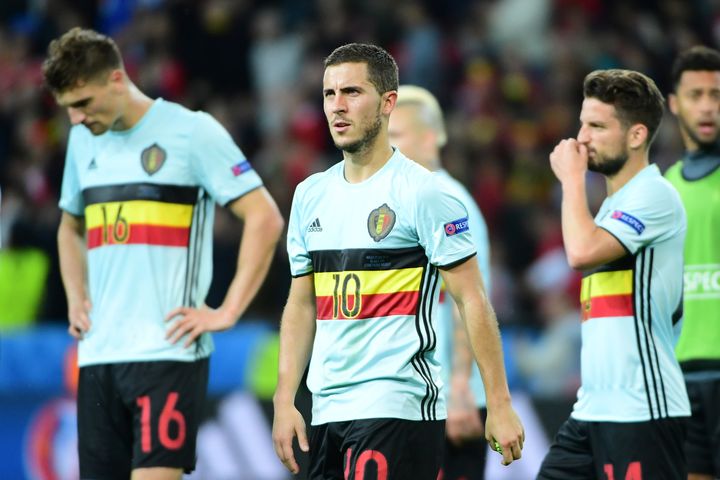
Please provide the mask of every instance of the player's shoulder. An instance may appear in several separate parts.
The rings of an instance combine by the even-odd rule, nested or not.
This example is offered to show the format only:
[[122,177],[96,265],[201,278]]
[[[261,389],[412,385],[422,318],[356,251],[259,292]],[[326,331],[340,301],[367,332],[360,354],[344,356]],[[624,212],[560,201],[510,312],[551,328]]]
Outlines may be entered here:
[[155,100],[154,107],[157,113],[157,120],[168,128],[174,127],[182,131],[189,131],[201,135],[208,134],[218,130],[224,130],[220,123],[210,114],[202,110],[193,110],[185,106],[178,103],[159,98]]
[[76,152],[92,148],[93,142],[95,141],[95,137],[88,128],[81,124],[73,125],[69,132],[67,149],[71,152]]
[[178,103],[159,98],[155,100],[155,106],[161,118],[172,119],[175,124],[187,122],[193,124],[197,122],[205,122],[214,120],[210,114],[201,110],[193,110],[185,106]]
[[651,164],[646,167],[642,170],[631,180],[633,187],[624,193],[629,196],[644,198],[648,201],[653,201],[668,196],[675,196],[676,191],[672,184],[661,174],[657,165]]
[[648,179],[648,195],[651,201],[661,201],[665,199],[669,199],[681,206],[682,205],[682,201],[677,190],[669,180],[669,179],[659,174],[657,176],[653,176]]
[[622,204],[632,205],[636,210],[649,212],[674,212],[680,215],[684,215],[684,208],[679,194],[676,188],[664,177],[660,173],[659,168],[653,164],[647,167],[637,175],[637,179],[633,179],[633,188],[628,189],[624,189],[624,196],[620,199]]
[[303,197],[309,194],[315,193],[319,194],[323,192],[325,187],[332,181],[332,179],[340,175],[343,167],[343,162],[338,162],[327,169],[323,171],[312,174],[297,185],[295,192],[295,197]]
[[462,197],[463,200],[470,198],[470,194],[465,186],[458,180],[452,176],[446,171],[441,169],[436,172],[434,172],[437,177],[437,181],[442,185],[442,188],[448,189],[452,193],[457,196]]
[[413,192],[417,196],[419,201],[426,194],[432,191],[438,184],[438,180],[435,172],[432,172],[416,162],[410,159],[397,149],[391,158],[392,182],[395,190],[406,192]]
[[433,173],[418,163],[405,156],[399,149],[396,148],[391,159],[392,160],[394,169],[403,177],[408,178],[408,183],[425,182],[432,178]]

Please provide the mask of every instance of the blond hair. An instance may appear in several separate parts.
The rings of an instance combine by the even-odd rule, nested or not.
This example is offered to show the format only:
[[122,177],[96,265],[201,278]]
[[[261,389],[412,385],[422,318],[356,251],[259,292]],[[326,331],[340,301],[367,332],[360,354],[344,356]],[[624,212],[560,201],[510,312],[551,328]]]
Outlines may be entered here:
[[444,117],[438,101],[432,93],[426,89],[415,85],[401,85],[398,89],[398,93],[396,106],[409,105],[415,105],[419,107],[423,123],[436,132],[438,147],[443,147],[447,142],[447,135],[444,121]]

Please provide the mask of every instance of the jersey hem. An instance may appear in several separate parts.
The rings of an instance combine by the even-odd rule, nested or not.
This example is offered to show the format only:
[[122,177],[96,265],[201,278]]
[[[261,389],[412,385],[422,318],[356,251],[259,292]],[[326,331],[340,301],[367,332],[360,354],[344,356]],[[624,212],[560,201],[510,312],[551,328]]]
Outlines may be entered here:
[[361,414],[349,416],[324,416],[316,421],[314,413],[311,423],[312,426],[316,426],[330,423],[350,421],[360,420],[377,419],[381,418],[394,419],[423,422],[428,421],[445,421],[448,415],[437,415],[435,419],[431,420],[424,420],[419,416],[415,417],[397,414],[373,414],[369,413],[367,414]]
[[291,277],[294,278],[298,278],[306,276],[314,273],[313,269],[309,271],[304,273],[295,274],[291,274]]
[[576,420],[587,422],[597,422],[620,423],[625,423],[646,422],[671,418],[683,418],[692,416],[690,411],[683,413],[673,413],[657,418],[651,418],[650,414],[639,417],[633,417],[621,418],[610,415],[590,415],[578,414],[575,412],[570,413],[570,417]]
[[166,356],[152,357],[134,357],[130,358],[124,357],[111,357],[88,361],[78,361],[78,367],[82,367],[107,364],[128,363],[150,362],[157,361],[173,361],[189,363],[209,358],[211,351],[205,355],[201,355],[190,357],[170,357]]

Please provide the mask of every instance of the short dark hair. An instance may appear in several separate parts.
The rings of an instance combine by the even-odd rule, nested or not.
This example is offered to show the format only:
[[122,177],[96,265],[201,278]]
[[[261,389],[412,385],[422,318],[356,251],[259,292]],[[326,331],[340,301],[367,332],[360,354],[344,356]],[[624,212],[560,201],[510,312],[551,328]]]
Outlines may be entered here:
[[122,57],[116,44],[112,39],[93,30],[75,27],[50,43],[48,49],[48,53],[42,67],[45,83],[50,90],[55,93],[61,93],[76,87],[78,83],[92,81],[114,69],[123,68]]
[[637,71],[618,69],[595,70],[585,77],[583,88],[584,97],[597,99],[604,103],[614,105],[620,123],[626,128],[638,123],[646,126],[649,133],[647,143],[648,147],[652,142],[663,117],[665,101],[662,94],[652,79]]
[[679,54],[673,63],[671,76],[673,91],[676,91],[682,75],[684,71],[720,71],[720,52],[714,49],[704,46],[698,45],[685,50]]
[[367,64],[369,81],[373,84],[380,94],[399,89],[399,80],[398,67],[394,59],[387,51],[380,47],[372,44],[350,43],[337,48],[324,60],[324,68],[344,63],[363,63]]

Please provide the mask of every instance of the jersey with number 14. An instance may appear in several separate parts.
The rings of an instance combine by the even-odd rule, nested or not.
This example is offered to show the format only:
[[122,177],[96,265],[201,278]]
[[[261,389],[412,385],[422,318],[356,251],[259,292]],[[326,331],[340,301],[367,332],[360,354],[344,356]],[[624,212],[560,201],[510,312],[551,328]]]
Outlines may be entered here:
[[288,231],[288,248],[292,276],[313,275],[317,307],[316,330],[307,384],[313,395],[313,424],[369,418],[397,418],[411,420],[438,420],[446,417],[445,403],[442,395],[435,318],[440,283],[438,268],[448,267],[473,256],[475,252],[463,203],[442,187],[444,181],[395,150],[388,162],[370,178],[360,183],[350,184],[344,178],[344,162],[310,177],[298,186],[294,196]]
[[210,284],[212,271],[212,227],[215,202],[225,205],[261,185],[261,181],[225,129],[208,114],[189,110],[177,104],[157,99],[137,124],[126,131],[109,131],[96,137],[82,124],[71,129],[59,206],[68,213],[85,219],[89,294],[92,305],[90,316],[92,326],[79,344],[78,365],[159,360],[191,361],[210,355],[212,343],[208,334],[203,334],[193,347],[186,349],[181,341],[173,345],[164,337],[169,325],[164,319],[170,311],[181,306],[200,307],[204,301]]
[[649,165],[640,171],[621,188],[606,199],[595,217],[595,224],[615,237],[628,253],[624,257],[584,273],[581,290],[582,326],[581,376],[582,382],[572,414],[577,420],[605,422],[637,422],[690,415],[689,403],[680,367],[674,355],[675,327],[679,320],[682,294],[682,254],[686,229],[686,215],[679,196],[675,190],[661,175],[656,165]]

